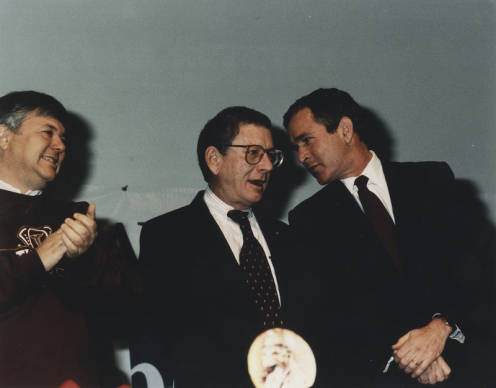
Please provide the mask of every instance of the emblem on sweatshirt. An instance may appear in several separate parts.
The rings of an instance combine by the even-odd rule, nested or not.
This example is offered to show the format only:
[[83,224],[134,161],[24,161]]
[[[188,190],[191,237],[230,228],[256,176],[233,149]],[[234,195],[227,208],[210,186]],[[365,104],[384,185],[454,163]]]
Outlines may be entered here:
[[23,243],[23,246],[28,247],[33,249],[39,246],[48,235],[52,233],[52,228],[48,226],[39,227],[39,228],[27,226],[24,226],[19,229],[17,236]]

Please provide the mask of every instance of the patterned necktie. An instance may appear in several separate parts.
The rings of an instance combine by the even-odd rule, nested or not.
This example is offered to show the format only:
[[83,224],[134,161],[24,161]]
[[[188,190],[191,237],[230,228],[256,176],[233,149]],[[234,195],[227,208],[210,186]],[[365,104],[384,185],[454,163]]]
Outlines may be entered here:
[[395,266],[400,273],[402,270],[397,248],[394,222],[379,198],[367,188],[368,177],[361,175],[355,181],[355,185],[357,186],[359,198],[365,213],[386,250],[390,255]]
[[263,248],[253,234],[248,218],[247,212],[236,210],[231,210],[227,214],[232,220],[239,224],[243,235],[243,244],[240,253],[240,267],[244,277],[244,282],[249,288],[252,299],[263,317],[263,328],[284,326],[281,317],[280,308],[275,283]]

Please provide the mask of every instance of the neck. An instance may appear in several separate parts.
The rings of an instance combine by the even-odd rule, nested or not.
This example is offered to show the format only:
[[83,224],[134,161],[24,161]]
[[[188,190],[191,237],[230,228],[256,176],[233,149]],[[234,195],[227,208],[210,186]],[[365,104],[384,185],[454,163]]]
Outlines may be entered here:
[[360,175],[366,167],[372,158],[372,154],[364,143],[360,143],[357,146],[349,156],[351,163],[350,162],[351,167],[349,170],[341,179],[352,177],[356,177]]
[[15,184],[12,184],[7,180],[2,177],[0,177],[0,189],[6,190],[12,192],[23,194],[40,194],[42,190],[34,189],[25,189],[17,187]]
[[230,206],[237,210],[246,210],[250,207],[243,204],[242,204],[234,202],[228,200],[228,196],[217,186],[213,184],[209,184],[209,187],[213,194],[221,201],[225,204]]

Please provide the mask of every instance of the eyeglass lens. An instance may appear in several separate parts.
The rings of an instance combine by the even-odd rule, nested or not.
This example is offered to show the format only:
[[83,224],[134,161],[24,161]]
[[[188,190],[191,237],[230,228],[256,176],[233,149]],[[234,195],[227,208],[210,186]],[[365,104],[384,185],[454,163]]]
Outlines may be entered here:
[[252,145],[247,148],[246,155],[247,162],[251,164],[256,164],[260,162],[263,156],[266,151],[270,160],[274,167],[280,166],[281,158],[281,150],[269,150],[267,151],[262,147],[258,145]]

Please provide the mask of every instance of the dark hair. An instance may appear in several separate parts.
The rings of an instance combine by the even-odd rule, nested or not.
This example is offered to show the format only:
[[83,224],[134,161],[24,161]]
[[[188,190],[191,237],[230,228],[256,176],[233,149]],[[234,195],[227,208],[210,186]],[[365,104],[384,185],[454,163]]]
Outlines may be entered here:
[[363,130],[361,120],[363,114],[363,110],[360,106],[348,93],[335,88],[320,88],[307,95],[300,98],[293,103],[284,115],[283,119],[285,128],[288,128],[289,123],[295,114],[304,108],[308,108],[312,111],[315,121],[325,126],[329,133],[336,131],[340,121],[343,116],[347,116],[352,120],[354,130],[359,136],[363,140],[361,135]]
[[66,110],[62,104],[52,96],[42,93],[34,91],[15,91],[0,97],[0,125],[4,125],[13,132],[16,132],[26,118],[29,113],[34,112],[39,115],[53,117],[65,125],[66,118],[67,114]]
[[261,126],[266,128],[271,129],[271,121],[265,114],[249,108],[241,106],[235,106],[226,108],[221,111],[213,118],[208,121],[202,130],[199,137],[197,147],[197,155],[200,168],[204,177],[205,181],[210,182],[212,175],[205,161],[205,151],[210,146],[215,146],[224,156],[226,151],[225,145],[231,144],[234,138],[238,135],[241,124],[252,124]]

